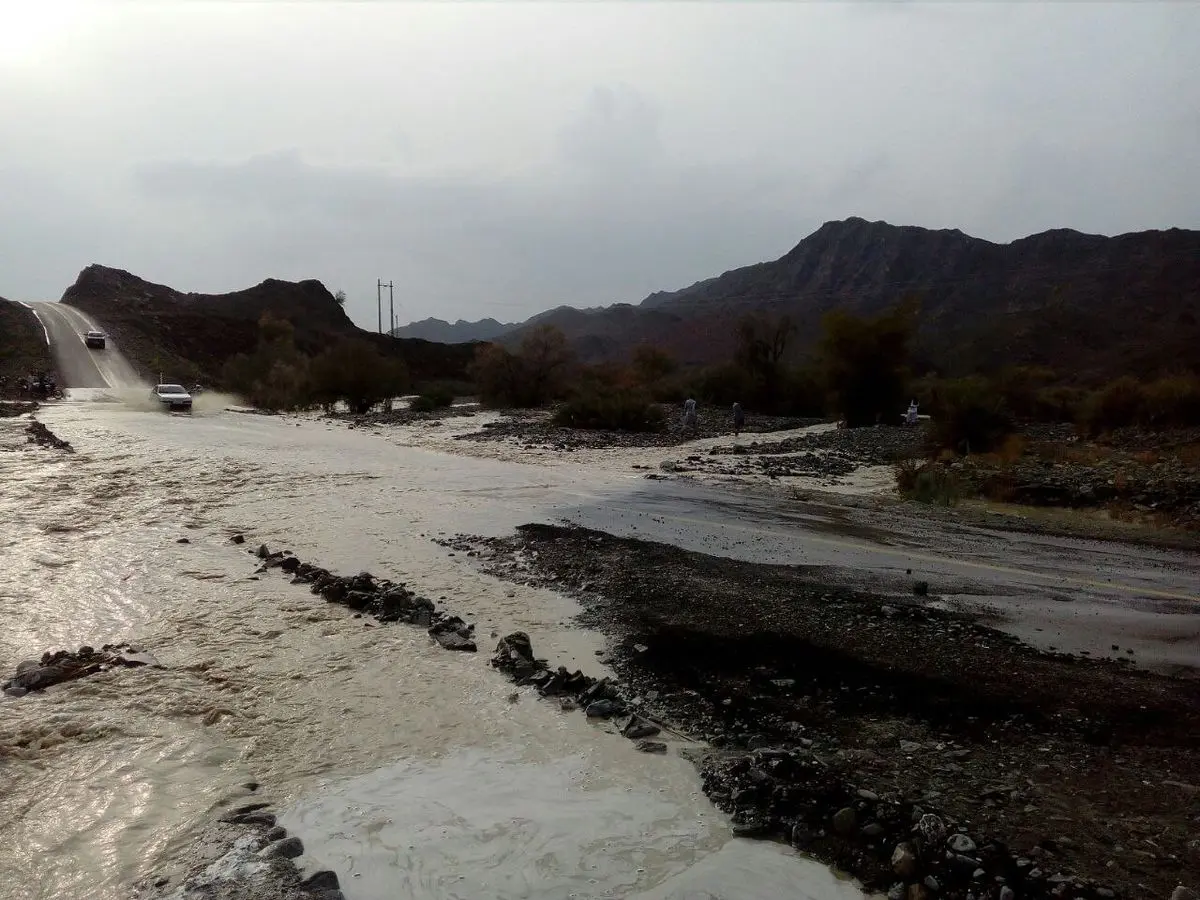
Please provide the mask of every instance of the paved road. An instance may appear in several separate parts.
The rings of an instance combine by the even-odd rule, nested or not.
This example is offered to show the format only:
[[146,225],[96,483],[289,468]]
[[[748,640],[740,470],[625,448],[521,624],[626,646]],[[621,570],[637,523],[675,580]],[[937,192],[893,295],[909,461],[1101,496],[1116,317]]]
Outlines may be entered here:
[[110,339],[104,350],[92,350],[85,345],[83,334],[90,330],[105,330],[75,308],[56,302],[36,302],[27,304],[43,324],[58,367],[61,386],[68,389],[95,389],[133,387],[139,384],[137,374]]

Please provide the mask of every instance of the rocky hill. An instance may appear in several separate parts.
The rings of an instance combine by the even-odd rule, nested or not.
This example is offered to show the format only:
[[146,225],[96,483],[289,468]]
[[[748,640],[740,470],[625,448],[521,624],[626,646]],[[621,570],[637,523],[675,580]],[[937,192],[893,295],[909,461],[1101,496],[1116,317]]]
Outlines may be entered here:
[[0,297],[0,398],[11,397],[21,398],[25,396],[19,388],[19,380],[33,372],[54,372],[54,364],[47,345],[44,330],[32,311],[20,304]]
[[460,319],[453,323],[437,318],[429,318],[393,329],[392,333],[395,337],[417,339],[448,344],[478,341],[492,341],[518,325],[509,323],[502,323],[492,318],[487,318],[476,321],[468,321]]
[[[1000,245],[954,230],[932,230],[853,218],[827,223],[779,259],[740,268],[676,291],[653,293],[638,305],[620,304],[599,310],[558,309],[535,318],[561,327],[585,358],[621,358],[641,341],[663,345],[685,363],[706,363],[727,358],[733,349],[734,325],[744,314],[757,310],[790,315],[799,325],[798,351],[813,345],[819,335],[821,315],[836,307],[872,315],[911,295],[921,301],[919,351],[945,371],[989,370],[1008,363],[1048,365],[1083,378],[1200,367],[1200,231],[1173,229],[1107,237],[1057,229]],[[519,340],[520,328],[504,336],[504,342]]]
[[221,369],[232,355],[251,352],[257,344],[259,319],[266,313],[293,323],[297,348],[311,355],[344,338],[368,340],[387,353],[403,356],[415,379],[462,378],[475,349],[470,345],[451,347],[419,340],[401,340],[363,330],[354,325],[332,294],[317,280],[294,282],[269,279],[247,290],[213,295],[180,292],[164,285],[151,283],[122,270],[92,264],[83,270],[62,297],[62,302],[81,309],[113,334],[123,352],[146,377],[156,377],[161,372],[176,380],[219,384]]

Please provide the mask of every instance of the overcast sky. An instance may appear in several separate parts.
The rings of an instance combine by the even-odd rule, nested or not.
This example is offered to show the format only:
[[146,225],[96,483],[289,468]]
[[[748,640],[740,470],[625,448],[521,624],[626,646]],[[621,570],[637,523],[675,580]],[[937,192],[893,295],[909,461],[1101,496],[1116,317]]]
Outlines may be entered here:
[[726,3],[626,2],[461,3],[83,2],[0,0],[0,294],[11,299],[57,299],[83,266],[97,261],[185,290],[219,293],[273,278],[316,278],[347,293],[355,321],[375,327],[375,278],[395,280],[400,321],[426,317],[519,319],[551,306],[628,302],[783,253],[826,220],[852,216],[963,231],[1000,242],[1055,226],[1108,234],[1149,228],[1200,227],[1200,3]]

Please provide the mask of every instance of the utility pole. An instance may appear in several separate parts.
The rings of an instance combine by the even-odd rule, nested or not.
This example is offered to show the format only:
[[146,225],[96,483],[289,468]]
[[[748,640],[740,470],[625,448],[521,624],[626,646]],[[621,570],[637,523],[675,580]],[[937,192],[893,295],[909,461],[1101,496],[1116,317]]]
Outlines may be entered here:
[[377,301],[378,323],[378,330],[382,335],[382,313],[381,298],[382,280],[377,278]]
[[392,280],[388,284],[389,290],[390,326],[389,334],[394,337],[394,333],[396,326],[396,322],[394,310],[394,293]]

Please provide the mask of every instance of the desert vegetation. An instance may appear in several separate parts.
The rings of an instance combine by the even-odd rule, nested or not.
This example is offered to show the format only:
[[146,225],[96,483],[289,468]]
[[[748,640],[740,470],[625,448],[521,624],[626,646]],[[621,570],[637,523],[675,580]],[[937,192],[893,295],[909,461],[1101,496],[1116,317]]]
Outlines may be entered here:
[[318,407],[331,408],[340,400],[353,412],[362,413],[405,392],[409,384],[408,371],[401,359],[383,355],[374,344],[350,338],[340,340],[314,356],[307,356],[297,349],[292,324],[265,313],[260,320],[257,346],[252,353],[235,355],[226,363],[223,375],[225,383],[260,408],[276,411]]

